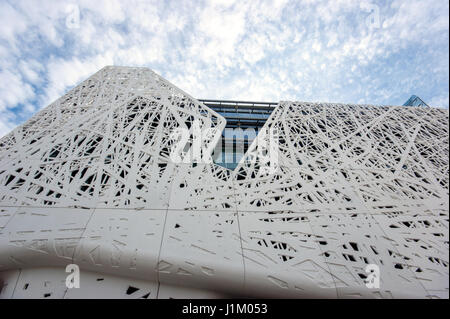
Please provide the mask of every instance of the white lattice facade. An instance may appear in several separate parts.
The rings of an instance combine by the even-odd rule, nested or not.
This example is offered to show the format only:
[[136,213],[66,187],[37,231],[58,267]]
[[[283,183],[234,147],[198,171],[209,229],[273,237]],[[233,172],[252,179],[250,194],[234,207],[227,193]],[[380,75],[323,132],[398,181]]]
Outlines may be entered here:
[[[175,143],[170,134],[178,128],[192,129],[194,120],[210,133],[202,144],[207,149],[215,147],[226,124],[224,118],[147,68],[105,67],[0,140],[0,298],[144,298],[195,297],[358,298],[449,298],[449,159],[448,110],[432,108],[280,102],[264,126],[278,131],[277,170],[270,173],[261,169],[258,144],[253,143],[234,172],[213,163],[174,163],[170,156]],[[67,289],[65,266],[73,263],[79,265],[81,272],[80,288]],[[380,268],[380,288],[367,288],[365,267],[371,263]]]

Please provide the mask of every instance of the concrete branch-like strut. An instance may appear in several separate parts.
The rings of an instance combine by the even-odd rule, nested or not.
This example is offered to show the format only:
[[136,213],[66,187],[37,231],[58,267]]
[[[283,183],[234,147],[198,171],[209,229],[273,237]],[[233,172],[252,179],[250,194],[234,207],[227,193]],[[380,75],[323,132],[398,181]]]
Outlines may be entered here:
[[[227,124],[225,118],[146,68],[105,67],[0,140],[0,298],[113,298],[226,297],[230,296],[310,298],[448,298],[449,237],[448,222],[448,110],[429,108],[287,102],[278,102],[262,128],[277,131],[276,171],[263,170],[265,149],[260,140],[273,138],[269,133],[251,143],[247,152],[233,171],[212,163],[172,161],[170,155],[175,143],[170,134],[179,128],[192,132],[196,122],[209,133],[202,143],[203,149],[213,149]],[[67,289],[65,266],[73,263],[81,267],[80,288]],[[368,288],[368,264],[379,267],[380,287]],[[191,133],[186,145],[196,144]],[[184,157],[190,150],[182,147]]]

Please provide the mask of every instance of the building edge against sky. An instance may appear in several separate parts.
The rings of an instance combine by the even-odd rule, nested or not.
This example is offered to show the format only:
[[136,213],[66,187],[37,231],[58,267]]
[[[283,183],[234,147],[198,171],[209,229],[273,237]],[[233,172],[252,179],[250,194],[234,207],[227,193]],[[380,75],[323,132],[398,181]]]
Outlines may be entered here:
[[[234,171],[212,163],[172,161],[170,155],[175,144],[170,134],[178,128],[192,130],[197,122],[208,133],[201,143],[207,150],[215,146],[229,122],[221,115],[146,68],[105,67],[0,140],[0,298],[78,298],[82,297],[133,298],[204,297],[218,298],[230,296],[310,298],[448,298],[448,110],[424,107],[381,106],[283,101],[276,104],[262,127],[277,130],[277,170],[262,170],[267,144],[250,143]],[[66,264],[77,264],[81,270],[80,288],[68,289],[65,284]],[[380,286],[367,286],[369,265],[379,268]],[[183,151],[183,156],[196,141],[190,136]]]

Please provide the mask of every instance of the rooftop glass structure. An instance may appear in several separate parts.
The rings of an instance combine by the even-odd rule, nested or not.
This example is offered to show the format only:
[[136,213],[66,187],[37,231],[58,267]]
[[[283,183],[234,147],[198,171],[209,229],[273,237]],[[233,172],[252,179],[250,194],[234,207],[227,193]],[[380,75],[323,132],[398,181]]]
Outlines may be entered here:
[[421,98],[415,95],[413,95],[402,105],[405,106],[412,106],[419,107],[423,106],[424,107],[428,107],[429,105],[424,102]]

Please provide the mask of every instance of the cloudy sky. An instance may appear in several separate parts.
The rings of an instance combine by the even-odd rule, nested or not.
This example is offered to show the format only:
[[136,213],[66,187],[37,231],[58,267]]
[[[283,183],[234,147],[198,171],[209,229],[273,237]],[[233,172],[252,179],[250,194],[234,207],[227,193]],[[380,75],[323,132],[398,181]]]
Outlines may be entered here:
[[105,65],[147,66],[195,97],[206,98],[272,101],[286,100],[401,105],[414,93],[433,106],[449,108],[449,0],[338,1],[286,0],[267,1],[257,0],[248,1],[138,1],[90,0],[74,2],[34,0],[30,1],[0,0],[0,137]]

